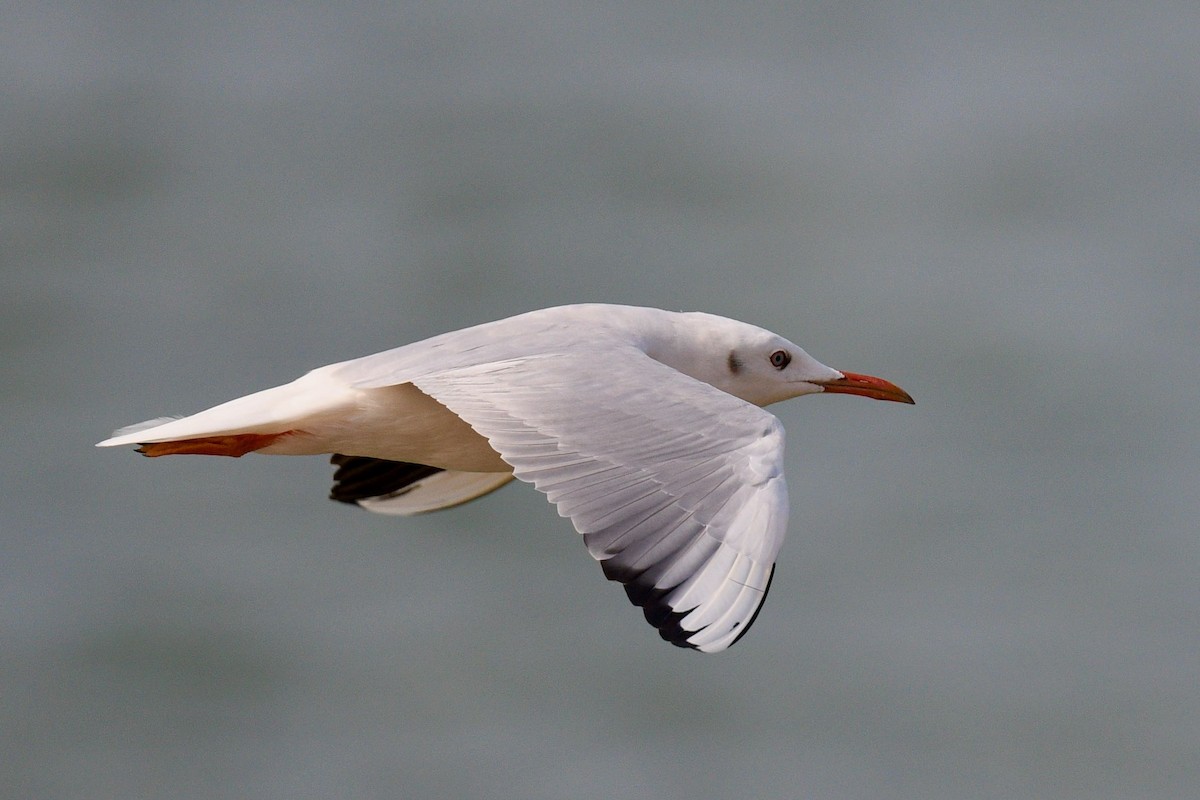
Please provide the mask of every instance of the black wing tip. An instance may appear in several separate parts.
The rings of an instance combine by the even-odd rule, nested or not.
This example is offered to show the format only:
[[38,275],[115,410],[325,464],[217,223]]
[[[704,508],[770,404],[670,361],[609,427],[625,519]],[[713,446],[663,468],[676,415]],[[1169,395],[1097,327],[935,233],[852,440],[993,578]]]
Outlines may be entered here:
[[[658,588],[639,583],[640,574],[614,564],[610,568],[608,560],[600,562],[607,578],[623,583],[628,597],[634,605],[641,608],[648,623],[657,629],[663,639],[678,647],[695,650],[699,650],[698,646],[688,641],[699,630],[688,630],[682,627],[682,621],[693,609],[675,610],[664,599],[676,587]],[[773,581],[775,567],[773,563],[758,607],[727,647],[731,647],[742,639],[758,619]]]
[[772,564],[766,585],[763,590],[763,593],[758,605],[754,612],[733,641],[728,645],[731,647],[743,638],[758,618],[765,604],[766,598],[772,584],[776,565]]
[[657,588],[641,584],[635,579],[624,584],[627,595],[634,605],[641,608],[646,621],[657,630],[662,639],[678,647],[697,650],[697,646],[688,641],[689,637],[694,636],[698,631],[683,629],[681,622],[693,609],[681,611],[673,609],[664,599],[675,587]]
[[334,482],[328,499],[352,505],[358,505],[358,501],[370,498],[399,495],[406,487],[443,470],[430,466],[368,457],[334,454],[329,461],[338,468],[333,477]]

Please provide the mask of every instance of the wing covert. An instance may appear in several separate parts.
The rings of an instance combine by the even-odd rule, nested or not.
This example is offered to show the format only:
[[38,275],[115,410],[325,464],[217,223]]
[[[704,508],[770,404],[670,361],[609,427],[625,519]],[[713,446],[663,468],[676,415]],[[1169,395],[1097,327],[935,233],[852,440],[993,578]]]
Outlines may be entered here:
[[483,433],[521,480],[534,484],[572,522],[609,579],[619,581],[663,637],[676,645],[714,652],[727,648],[747,630],[763,601],[786,529],[788,505],[782,468],[783,430],[775,416],[668,367],[632,347],[518,358],[425,374],[411,381]]

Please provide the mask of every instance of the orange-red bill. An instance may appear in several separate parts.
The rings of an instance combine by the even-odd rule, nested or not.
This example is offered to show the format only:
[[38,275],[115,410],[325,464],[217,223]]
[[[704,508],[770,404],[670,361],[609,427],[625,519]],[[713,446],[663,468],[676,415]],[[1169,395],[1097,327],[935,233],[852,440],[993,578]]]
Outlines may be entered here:
[[913,398],[901,388],[886,380],[873,376],[844,372],[843,378],[821,383],[825,392],[852,394],[882,400],[911,404],[915,404]]

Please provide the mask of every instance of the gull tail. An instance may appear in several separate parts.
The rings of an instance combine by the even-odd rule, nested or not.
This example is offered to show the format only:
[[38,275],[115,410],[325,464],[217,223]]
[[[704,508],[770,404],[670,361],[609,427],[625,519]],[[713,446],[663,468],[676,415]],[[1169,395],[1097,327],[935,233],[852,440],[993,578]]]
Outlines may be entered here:
[[186,417],[161,417],[118,429],[111,437],[98,443],[98,447],[138,444],[138,452],[151,457],[184,454],[220,455],[235,457],[266,448],[284,438],[303,432],[305,424],[344,407],[355,392],[315,371],[296,381],[239,398]]

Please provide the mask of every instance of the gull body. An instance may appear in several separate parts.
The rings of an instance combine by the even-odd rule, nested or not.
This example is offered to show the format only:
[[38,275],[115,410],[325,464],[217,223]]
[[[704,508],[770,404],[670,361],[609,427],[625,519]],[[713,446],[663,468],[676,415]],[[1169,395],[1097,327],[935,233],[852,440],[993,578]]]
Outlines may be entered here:
[[911,404],[911,397],[888,381],[826,367],[787,339],[755,326],[710,314],[599,304],[549,308],[448,333],[381,353],[317,368],[293,382],[233,400],[184,418],[160,418],[119,430],[98,446],[137,444],[146,456],[194,454],[239,456],[249,452],[283,455],[332,454],[338,468],[332,497],[381,513],[414,514],[458,505],[501,487],[514,477],[532,483],[571,520],[610,579],[623,582],[631,599],[669,642],[710,652],[725,649],[748,629],[766,593],[787,522],[787,496],[782,472],[783,430],[777,419],[761,407],[789,398],[821,392],[848,393]]

